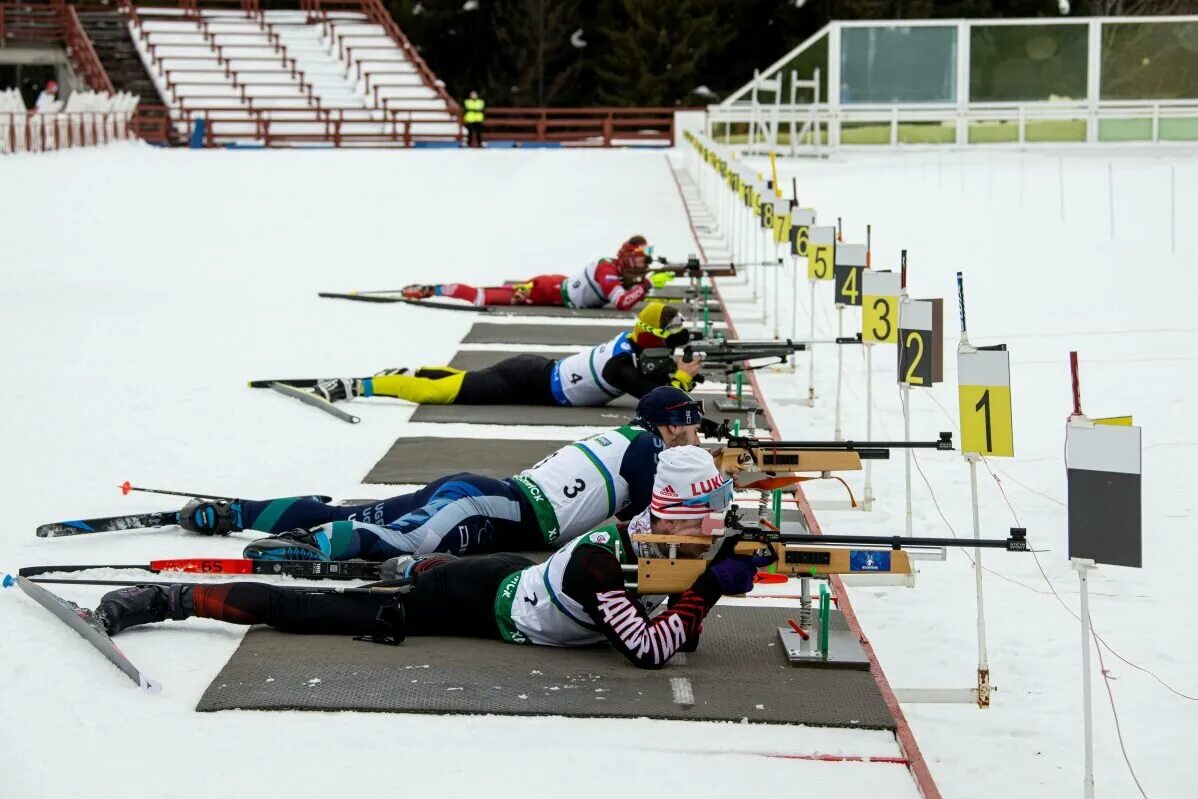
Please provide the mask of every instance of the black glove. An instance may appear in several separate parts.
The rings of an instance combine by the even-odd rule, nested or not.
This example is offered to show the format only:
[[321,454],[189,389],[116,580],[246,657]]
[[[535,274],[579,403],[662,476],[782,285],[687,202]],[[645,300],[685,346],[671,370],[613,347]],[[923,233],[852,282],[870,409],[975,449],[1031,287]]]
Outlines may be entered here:
[[707,571],[718,585],[723,594],[741,594],[751,592],[758,569],[774,562],[776,558],[772,548],[768,555],[758,556],[737,555],[734,552],[737,541],[729,538],[720,548]]

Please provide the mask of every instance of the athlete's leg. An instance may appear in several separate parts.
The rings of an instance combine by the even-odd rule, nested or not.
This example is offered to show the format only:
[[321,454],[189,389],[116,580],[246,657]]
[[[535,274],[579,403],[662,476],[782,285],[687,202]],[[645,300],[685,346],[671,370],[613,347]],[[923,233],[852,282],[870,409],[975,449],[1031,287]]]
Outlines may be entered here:
[[427,503],[395,521],[385,525],[342,522],[332,524],[322,530],[327,537],[327,544],[319,542],[329,559],[362,558],[379,561],[400,555],[445,552],[456,554],[502,551],[536,545],[542,538],[535,516],[516,487],[509,482],[471,474],[460,474],[442,483]]
[[541,356],[530,354],[522,354],[504,360],[487,368],[466,372],[454,404],[494,405],[499,404],[555,405],[550,388],[550,376],[553,362]]
[[556,274],[536,275],[531,281],[531,286],[528,297],[530,304],[537,305],[560,306],[564,304],[561,288],[568,276]]
[[240,521],[235,529],[245,529],[274,533],[300,528],[311,528],[337,521],[359,521],[377,524],[386,524],[400,518],[430,501],[443,483],[454,480],[459,475],[450,475],[435,480],[417,491],[366,504],[352,505],[334,505],[303,498],[283,498],[263,501],[239,500],[232,504]]
[[430,568],[416,571],[414,588],[402,598],[409,635],[456,635],[476,637],[500,638],[495,619],[495,599],[501,583],[510,574],[533,565],[532,561],[517,555],[505,553],[439,563]]

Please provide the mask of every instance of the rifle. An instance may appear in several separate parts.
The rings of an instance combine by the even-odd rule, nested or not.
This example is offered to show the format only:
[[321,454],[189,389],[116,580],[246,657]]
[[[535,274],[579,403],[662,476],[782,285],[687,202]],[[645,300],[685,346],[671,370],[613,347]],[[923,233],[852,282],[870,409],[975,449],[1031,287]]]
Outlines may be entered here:
[[[861,334],[854,336],[820,340],[796,340],[790,339],[729,341],[721,338],[713,339],[697,338],[680,347],[680,354],[685,363],[699,358],[706,364],[722,369],[725,379],[730,379],[733,374],[789,363],[792,353],[806,351],[813,345],[849,345],[862,343]],[[660,374],[663,370],[671,375],[677,367],[672,351],[662,348],[645,349],[638,360],[642,372],[648,376]],[[749,363],[762,359],[772,359],[766,363]],[[696,382],[703,382],[703,375],[696,375]]]
[[764,439],[732,434],[726,420],[720,426],[717,436],[728,442],[720,457],[719,469],[733,477],[736,487],[761,490],[781,487],[812,478],[799,477],[799,472],[813,472],[825,477],[832,471],[861,470],[861,460],[888,459],[892,448],[918,448],[953,451],[952,432],[941,432],[936,440],[920,441],[795,441]]
[[[856,574],[875,573],[908,574],[912,569],[907,549],[914,547],[975,547],[998,548],[1013,552],[1030,552],[1025,528],[1012,528],[1006,539],[971,539],[920,537],[788,533],[742,523],[738,505],[731,505],[725,517],[725,532],[716,544],[732,540],[737,555],[753,555],[772,549],[776,557],[776,573],[799,577],[825,577],[837,574]],[[706,558],[678,558],[678,546],[695,544],[695,537],[674,535],[638,534],[631,537],[634,542],[657,544],[665,549],[666,557],[640,557],[636,564],[623,566],[626,575],[635,574],[635,589],[642,594],[676,594],[689,589],[711,563]]]

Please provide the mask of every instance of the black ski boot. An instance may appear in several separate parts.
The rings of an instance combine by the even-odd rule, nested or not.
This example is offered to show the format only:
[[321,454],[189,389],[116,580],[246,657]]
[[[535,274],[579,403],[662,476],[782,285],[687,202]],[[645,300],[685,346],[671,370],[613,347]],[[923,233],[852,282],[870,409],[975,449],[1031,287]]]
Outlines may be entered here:
[[101,600],[94,613],[94,617],[101,623],[108,634],[112,635],[133,626],[163,621],[167,619],[182,620],[194,615],[194,606],[191,595],[191,586],[175,584],[169,586],[151,585],[125,587],[108,593]]
[[315,395],[329,402],[335,402],[355,398],[362,394],[361,380],[354,378],[332,378],[319,381],[312,391]]
[[225,535],[231,532],[242,530],[241,521],[241,501],[212,500],[197,498],[188,502],[178,514],[178,524],[186,530],[206,535]]

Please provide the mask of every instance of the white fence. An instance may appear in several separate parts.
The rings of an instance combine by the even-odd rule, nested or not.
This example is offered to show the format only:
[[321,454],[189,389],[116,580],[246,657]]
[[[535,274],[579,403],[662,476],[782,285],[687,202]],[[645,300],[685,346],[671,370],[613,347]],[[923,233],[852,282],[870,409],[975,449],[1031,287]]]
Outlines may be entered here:
[[130,123],[139,100],[138,96],[123,92],[113,95],[88,91],[71,93],[65,105],[59,100],[41,112],[26,110],[19,92],[14,89],[0,92],[0,154],[53,151],[66,148],[97,146],[133,138]]

